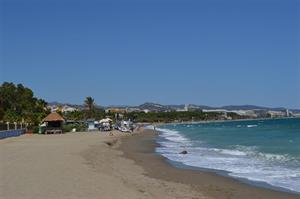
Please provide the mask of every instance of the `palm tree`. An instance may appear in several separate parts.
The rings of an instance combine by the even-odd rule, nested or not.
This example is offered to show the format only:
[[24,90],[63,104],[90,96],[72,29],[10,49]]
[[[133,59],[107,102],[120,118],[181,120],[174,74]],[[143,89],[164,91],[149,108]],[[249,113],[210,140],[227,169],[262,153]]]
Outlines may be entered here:
[[88,98],[87,96],[84,102],[84,105],[88,108],[89,116],[90,118],[92,114],[92,113],[94,110],[94,103],[95,105],[94,100],[90,95]]

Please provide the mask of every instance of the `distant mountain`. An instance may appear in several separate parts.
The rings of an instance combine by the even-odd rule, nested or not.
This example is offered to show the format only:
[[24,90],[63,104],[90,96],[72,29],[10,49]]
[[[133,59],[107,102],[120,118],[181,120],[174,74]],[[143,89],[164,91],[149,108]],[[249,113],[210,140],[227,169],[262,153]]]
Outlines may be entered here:
[[[82,109],[80,110],[87,108],[83,105],[73,104],[68,103],[52,102],[48,102],[48,105],[51,106],[68,106],[73,107],[78,109]],[[97,108],[103,109],[103,107],[98,105],[95,105],[96,109]]]
[[138,107],[138,108],[143,110],[146,109],[151,110],[149,111],[154,111],[159,112],[168,110],[168,107],[167,106],[155,103],[154,103],[147,102],[139,106]]
[[48,105],[51,106],[58,106],[64,104],[59,102],[53,101],[55,102],[48,102]]
[[[261,106],[249,105],[231,105],[219,107],[214,107],[202,105],[189,104],[189,109],[192,110],[201,110],[206,109],[210,110],[215,109],[237,110],[263,110],[270,111],[268,110],[277,111],[284,111],[287,109],[283,107],[281,107],[273,108]],[[148,102],[139,106],[138,107],[138,108],[143,109],[148,109],[152,111],[164,111],[168,110],[170,111],[174,110],[183,109],[185,108],[185,105],[163,105],[155,103]],[[296,113],[300,112],[300,109],[291,109],[289,110]]]
[[259,106],[251,105],[227,105],[229,106],[224,106],[220,107],[221,109],[232,110],[267,110],[271,109],[271,108]]
[[126,108],[131,107],[133,106],[123,105],[109,105],[104,107],[115,108]]
[[[218,107],[216,107],[201,105],[189,104],[189,110],[201,110],[205,109],[209,110],[216,109],[237,110],[265,110],[270,111],[268,110],[277,111],[284,111],[287,109],[283,107],[281,107],[273,108],[261,106],[249,105],[230,105]],[[117,108],[138,108],[142,110],[148,109],[149,110],[154,112],[169,111],[173,111],[186,108],[184,104],[176,105],[164,105],[156,103],[148,102],[145,103],[138,106],[115,105],[107,106],[106,107]],[[58,106],[58,105],[62,106],[66,105],[80,109],[85,109],[84,105],[79,105],[66,103],[52,102],[47,103],[50,105],[54,105]],[[300,109],[289,109],[294,113],[300,113]],[[106,108],[98,105],[95,107],[100,108]]]
[[209,109],[207,110],[212,109],[219,109],[217,107],[213,107],[204,105],[199,105],[191,104],[190,103],[189,108],[194,109],[202,109],[200,110],[205,109]]
[[[269,107],[258,106],[252,105],[231,105],[227,106],[220,107],[221,109],[232,110],[265,110],[270,111],[268,110],[275,111],[284,111],[288,108],[280,107],[273,108]],[[290,109],[288,110],[296,113],[300,112],[300,109]]]
[[300,109],[290,109],[291,112],[300,114]]
[[48,102],[48,105],[53,106],[66,106],[79,107],[84,105],[71,104],[69,103],[64,103],[53,101],[55,102]]

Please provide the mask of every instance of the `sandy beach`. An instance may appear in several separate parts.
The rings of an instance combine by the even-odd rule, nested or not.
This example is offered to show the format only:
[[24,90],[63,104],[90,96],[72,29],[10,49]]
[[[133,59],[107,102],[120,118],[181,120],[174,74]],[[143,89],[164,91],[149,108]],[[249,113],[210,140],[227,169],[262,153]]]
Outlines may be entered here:
[[224,198],[299,198],[299,196],[291,194],[253,187],[228,178],[222,177],[209,173],[175,168],[170,166],[162,157],[154,154],[153,131],[145,131],[132,136],[124,136],[120,133],[115,132],[113,137],[105,133],[73,133],[58,135],[27,135],[6,139],[0,141],[0,198],[7,199],[27,199],[54,198],[90,199],[99,198],[106,199],[128,198],[132,199],[145,198]]

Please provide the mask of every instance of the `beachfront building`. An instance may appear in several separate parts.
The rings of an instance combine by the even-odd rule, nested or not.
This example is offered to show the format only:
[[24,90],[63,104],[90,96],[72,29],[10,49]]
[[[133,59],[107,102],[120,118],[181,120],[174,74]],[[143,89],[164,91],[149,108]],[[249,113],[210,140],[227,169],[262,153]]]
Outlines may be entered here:
[[234,113],[240,116],[242,116],[252,118],[257,118],[258,116],[255,112],[254,110],[234,110],[218,109],[204,109],[201,111],[205,112],[210,113],[208,112],[220,113],[224,115],[226,118],[228,113]]
[[135,107],[129,107],[127,108],[126,109],[127,113],[134,113],[132,112],[139,113],[147,113],[152,112],[148,109],[142,109]]
[[256,118],[258,117],[254,110],[232,110],[229,112],[235,113],[240,116],[244,116],[252,118]]
[[52,112],[57,112],[59,108],[58,106],[54,105],[48,105],[47,108],[48,109]]
[[145,113],[149,113],[151,111],[148,109],[144,109],[143,112]]
[[279,118],[286,117],[286,112],[284,111],[269,111],[267,112],[270,117],[273,118]]
[[133,107],[130,107],[126,108],[127,113],[138,112],[136,113],[141,112],[143,111],[139,108]]
[[86,122],[88,127],[88,131],[94,131],[98,130],[97,127],[98,123],[99,124],[96,120],[95,122],[95,119],[88,119]]
[[300,113],[299,112],[297,113],[292,113],[292,116],[295,117],[300,117]]
[[176,112],[188,112],[189,110],[189,104],[185,104],[184,108],[182,109],[177,109]]
[[210,112],[215,113],[223,113],[224,114],[228,112],[227,110],[223,109],[203,109],[202,111],[206,113],[212,113]]
[[73,112],[78,110],[79,109],[66,105],[64,106],[63,106],[61,111],[64,113]]
[[45,132],[45,134],[52,134],[63,133],[62,127],[64,122],[65,122],[64,118],[62,116],[55,112],[52,112],[46,117],[42,120],[43,124],[44,122],[46,127]]
[[121,108],[108,108],[104,110],[106,111],[104,112],[109,113],[118,113],[123,114],[127,113],[127,109]]
[[50,109],[51,112],[60,112],[64,113],[77,111],[79,109],[72,106],[66,105],[50,105],[46,107],[49,109]]

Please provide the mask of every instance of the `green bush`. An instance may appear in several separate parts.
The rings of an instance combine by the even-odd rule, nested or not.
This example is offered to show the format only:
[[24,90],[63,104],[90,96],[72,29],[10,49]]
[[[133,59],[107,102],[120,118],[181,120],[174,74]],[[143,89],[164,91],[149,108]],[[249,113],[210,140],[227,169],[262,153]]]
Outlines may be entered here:
[[144,112],[138,113],[127,113],[125,116],[126,119],[130,119],[135,122],[147,122],[151,123],[158,122],[179,122],[194,121],[211,120],[218,119],[219,116],[223,114],[219,113],[205,113],[201,111],[176,112],[174,111],[172,112],[158,112],[142,113]]
[[63,132],[71,132],[73,128],[73,126],[71,125],[63,125],[63,129],[62,127]]
[[63,125],[63,132],[72,132],[72,128],[73,129],[75,128],[77,132],[80,131],[85,131],[87,129],[86,125],[82,124],[66,124],[68,125]]
[[34,126],[33,128],[32,126],[32,131],[34,134],[38,134],[39,132],[39,127],[38,126]]

